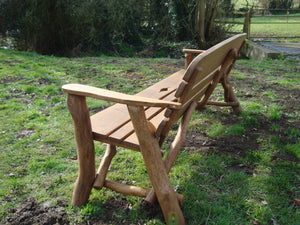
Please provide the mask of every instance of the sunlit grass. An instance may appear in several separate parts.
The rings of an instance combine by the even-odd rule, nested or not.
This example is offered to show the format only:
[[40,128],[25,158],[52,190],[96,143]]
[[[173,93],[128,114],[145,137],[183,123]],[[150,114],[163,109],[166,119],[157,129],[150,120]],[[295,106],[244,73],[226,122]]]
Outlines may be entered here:
[[[195,145],[193,150],[183,147],[170,173],[171,182],[175,189],[185,197],[183,209],[187,224],[276,224],[296,224],[300,217],[292,203],[299,192],[299,163],[282,159],[294,157],[299,158],[299,129],[295,125],[300,119],[297,105],[293,111],[287,111],[282,105],[275,89],[266,88],[266,84],[271,85],[276,84],[278,88],[287,88],[286,84],[267,78],[271,76],[280,76],[281,80],[290,79],[288,83],[296,89],[299,76],[297,72],[298,62],[285,60],[266,61],[242,60],[237,62],[244,72],[234,69],[232,82],[242,106],[244,112],[238,116],[232,115],[229,109],[209,106],[204,110],[195,111],[188,129],[195,136],[202,135],[214,141],[231,140],[247,140],[252,137],[256,145],[246,146],[235,149],[233,141],[232,153],[224,152],[213,144],[205,152],[206,144]],[[61,90],[61,86],[66,83],[83,83],[126,93],[135,93],[162,78],[184,67],[184,59],[137,59],[110,57],[68,59],[44,56],[29,53],[0,50],[0,118],[0,143],[2,147],[0,151],[0,215],[2,219],[9,215],[9,209],[18,207],[28,196],[37,198],[39,202],[48,201],[55,205],[59,199],[69,204],[72,197],[73,184],[76,179],[78,166],[72,119],[67,109],[66,96]],[[136,224],[136,220],[143,224],[164,224],[163,220],[157,216],[150,218],[142,211],[137,209],[142,198],[122,195],[105,189],[101,191],[93,190],[88,205],[78,208],[67,205],[68,218],[74,223],[85,222],[91,217],[101,217],[106,213],[113,213],[118,223]],[[147,188],[151,187],[142,158],[140,153],[119,148],[110,168],[109,178],[132,185],[137,185]],[[106,207],[112,199],[117,201],[124,198],[131,209],[125,212],[120,209],[112,209],[108,212]],[[109,106],[111,103],[88,99],[87,104],[92,111]],[[104,153],[105,145],[98,142],[95,146],[97,166]],[[168,151],[170,140],[162,146],[163,150]],[[176,133],[174,128],[168,138],[172,139]],[[289,123],[291,127],[284,130],[283,123]],[[222,99],[222,91],[213,98]],[[282,137],[289,141],[282,144]],[[286,74],[282,78],[279,74]]]
[[[252,17],[251,19],[250,34],[251,38],[260,37],[266,37],[270,38],[275,37],[300,37],[300,14],[292,14],[294,15],[290,15],[287,23],[287,19],[286,15],[278,16],[275,15],[271,17],[269,16],[263,17],[257,16],[259,17]],[[239,25],[234,25],[232,29],[236,32],[242,32],[243,30],[243,25],[237,24]],[[237,18],[233,21],[238,22],[244,22],[244,18]]]

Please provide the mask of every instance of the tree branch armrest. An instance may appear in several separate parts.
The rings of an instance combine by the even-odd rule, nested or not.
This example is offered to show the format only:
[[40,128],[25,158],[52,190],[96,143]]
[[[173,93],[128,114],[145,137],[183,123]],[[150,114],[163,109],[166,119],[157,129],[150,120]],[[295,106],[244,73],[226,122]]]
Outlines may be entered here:
[[184,49],[182,51],[185,53],[202,54],[201,53],[205,52],[205,50],[189,49]]
[[188,49],[184,49],[182,50],[185,54],[185,68],[187,69],[190,64],[193,60],[194,56],[194,54],[200,54],[206,51],[204,50]]
[[109,101],[128,105],[139,106],[159,107],[166,108],[180,109],[181,108],[181,104],[176,102],[166,101],[161,100],[157,99],[138,96],[134,95],[130,95],[112,91],[108,90],[80,84],[67,84],[62,86],[62,90],[66,93],[74,95],[89,97],[106,101]]

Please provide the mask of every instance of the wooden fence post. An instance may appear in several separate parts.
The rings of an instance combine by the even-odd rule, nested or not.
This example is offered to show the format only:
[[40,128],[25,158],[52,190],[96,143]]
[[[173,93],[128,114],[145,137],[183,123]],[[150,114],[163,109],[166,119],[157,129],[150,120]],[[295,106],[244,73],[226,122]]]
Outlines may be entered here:
[[250,22],[251,24],[250,19],[251,17],[250,16],[251,12],[250,14],[250,9],[245,15],[244,23],[243,32],[246,33],[247,33],[247,38],[250,38]]

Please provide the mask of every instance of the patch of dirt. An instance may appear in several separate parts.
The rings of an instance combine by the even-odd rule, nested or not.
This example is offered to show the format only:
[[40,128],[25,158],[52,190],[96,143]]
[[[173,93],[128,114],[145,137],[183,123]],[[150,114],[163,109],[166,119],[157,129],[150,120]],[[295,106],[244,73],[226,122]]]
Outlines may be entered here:
[[10,209],[9,212],[13,214],[7,217],[3,222],[3,225],[31,225],[35,224],[44,225],[52,225],[59,224],[64,225],[71,224],[67,218],[67,214],[65,210],[65,204],[59,201],[55,206],[50,206],[50,204],[46,202],[39,205],[35,198],[27,198],[19,208],[15,209]]
[[[21,206],[15,209],[10,209],[9,212],[13,214],[4,219],[1,224],[6,225],[59,225],[69,225],[73,224],[82,225],[99,225],[116,224],[114,225],[123,224],[133,224],[128,221],[120,221],[116,213],[117,211],[121,211],[127,213],[132,210],[132,205],[127,201],[126,197],[120,197],[119,199],[109,198],[106,202],[101,205],[101,211],[102,209],[101,217],[96,216],[88,218],[86,218],[84,222],[76,223],[72,222],[68,219],[68,215],[65,209],[67,205],[62,202],[58,202],[55,206],[51,206],[48,202],[41,203],[39,204],[35,198],[29,198],[24,201]],[[142,201],[139,206],[138,210],[145,212],[149,219],[155,217],[153,216],[158,216],[163,222],[163,215],[161,210],[158,204],[152,205],[144,201]],[[146,222],[141,220],[136,222],[135,224],[143,224]]]

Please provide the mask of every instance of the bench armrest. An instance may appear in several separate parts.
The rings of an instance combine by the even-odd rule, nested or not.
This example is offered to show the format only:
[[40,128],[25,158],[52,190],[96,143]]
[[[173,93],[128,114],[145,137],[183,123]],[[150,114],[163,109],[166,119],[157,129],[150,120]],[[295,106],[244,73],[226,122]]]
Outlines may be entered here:
[[130,95],[112,91],[104,89],[94,87],[86,85],[76,84],[67,84],[62,86],[62,90],[66,93],[76,95],[95,98],[98,99],[118,103],[137,106],[142,106],[157,107],[168,108],[179,109],[181,108],[181,104],[176,102],[166,101],[150,98],[133,95]]
[[185,54],[185,68],[187,69],[190,64],[194,58],[194,54],[200,54],[206,51],[204,50],[188,49],[184,49],[182,50]]
[[201,53],[205,52],[205,50],[201,50],[191,49],[184,49],[182,51],[185,53],[202,54]]

